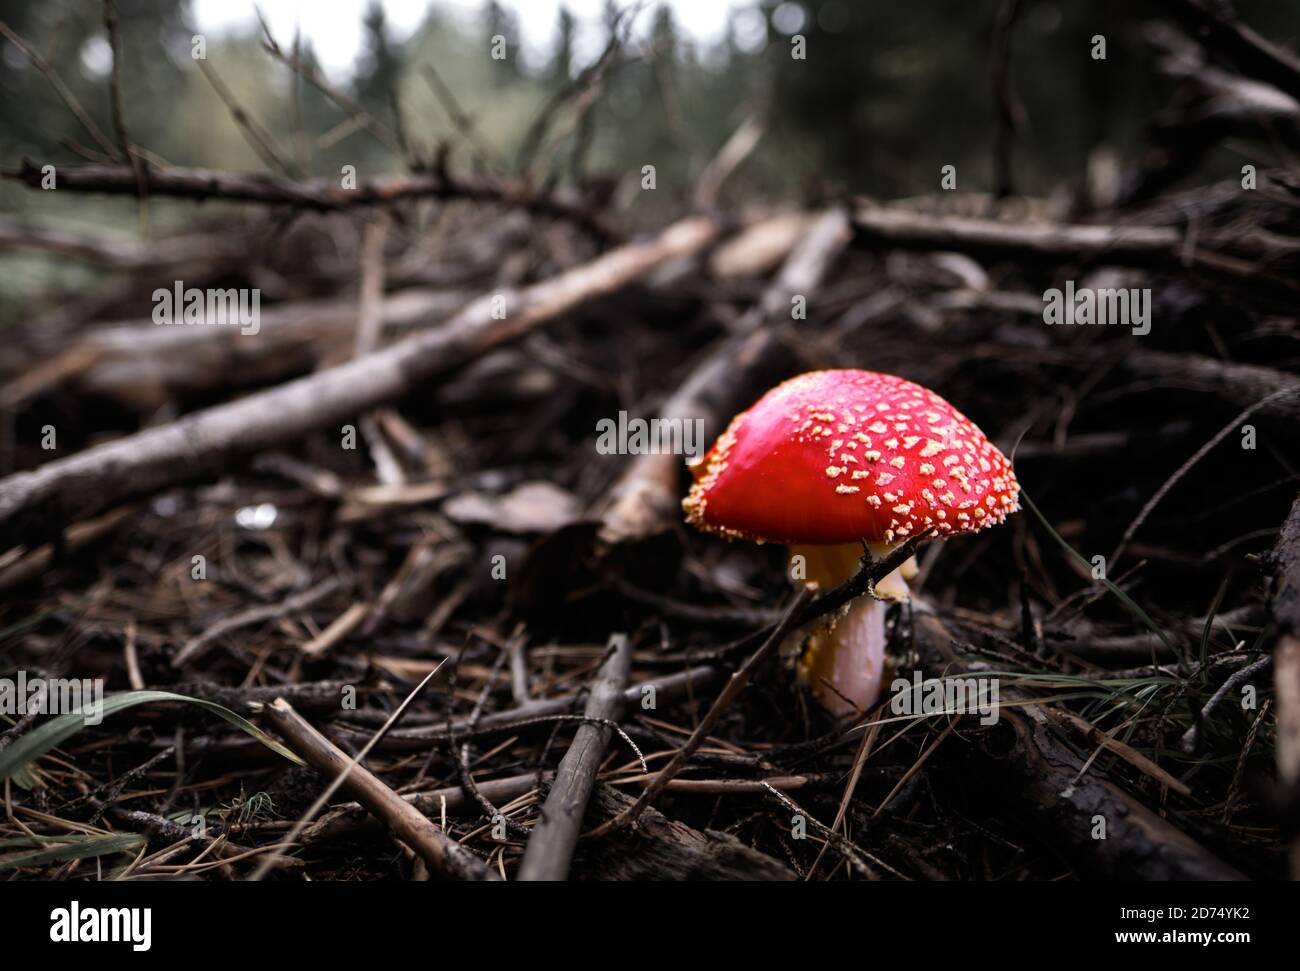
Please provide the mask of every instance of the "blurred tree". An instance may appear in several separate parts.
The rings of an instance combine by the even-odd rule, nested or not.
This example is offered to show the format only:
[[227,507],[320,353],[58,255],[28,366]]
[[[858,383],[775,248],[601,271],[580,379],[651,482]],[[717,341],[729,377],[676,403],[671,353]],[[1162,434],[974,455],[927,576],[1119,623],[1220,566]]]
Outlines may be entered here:
[[365,35],[363,52],[358,64],[355,84],[358,100],[367,111],[377,118],[386,120],[389,126],[404,137],[403,129],[404,121],[398,101],[398,95],[404,64],[404,46],[392,40],[387,29],[383,7],[378,0],[371,0],[362,21]]
[[576,30],[576,20],[567,7],[562,5],[559,9],[554,47],[549,64],[548,72],[550,80],[553,84],[562,84],[570,79],[574,70],[574,41]]
[[[737,0],[723,37],[704,41],[684,36],[669,6],[640,8],[630,42],[593,92],[590,112],[574,117],[575,102],[567,102],[549,130],[548,175],[572,179],[637,180],[643,164],[656,164],[658,189],[627,197],[661,222],[667,205],[684,199],[701,168],[749,113],[765,113],[769,132],[726,187],[731,199],[799,195],[804,188],[857,190],[885,196],[938,191],[940,166],[957,165],[959,190],[989,190],[997,114],[988,58],[999,3],[882,5],[843,0]],[[1017,190],[1041,194],[1081,179],[1088,154],[1103,142],[1129,158],[1142,142],[1148,121],[1167,103],[1171,86],[1155,72],[1143,28],[1156,9],[1122,0],[1022,0],[1012,44],[1011,78],[1027,117],[1011,146]],[[400,98],[412,139],[422,144],[460,139],[418,69],[432,62],[487,142],[508,158],[546,98],[585,66],[576,58],[583,24],[563,5],[533,67],[519,61],[518,0],[491,0],[472,10],[432,0],[424,24],[402,43],[394,40],[383,0],[373,0],[365,11],[362,53],[351,76],[330,78],[393,128],[392,92]],[[189,0],[117,0],[122,28],[122,88],[132,140],[169,162],[258,169],[263,167],[190,57]],[[317,89],[265,55],[252,24],[239,33],[208,39],[208,60],[245,108],[316,175],[335,175],[344,163],[371,173],[397,168],[401,161]],[[4,20],[46,58],[104,132],[112,133],[106,70],[111,64],[98,0],[4,0]],[[69,160],[90,140],[42,76],[10,44],[0,39],[0,165],[22,158]],[[1294,42],[1300,29],[1300,6],[1239,0],[1242,19],[1278,43]],[[25,207],[30,195],[0,183],[0,203]],[[608,31],[626,4],[605,0],[599,18]],[[1107,60],[1090,57],[1091,37],[1107,37]],[[506,37],[507,59],[491,59],[491,37]],[[802,36],[806,59],[792,57],[791,34]],[[317,63],[307,38],[300,52],[304,63]],[[1223,172],[1235,160],[1224,151],[1214,161]],[[78,216],[97,211],[98,201],[75,209]]]
[[483,9],[482,22],[485,33],[485,50],[490,53],[494,45],[494,38],[504,38],[506,54],[504,60],[493,60],[496,69],[491,76],[493,85],[500,87],[519,79],[522,71],[519,54],[520,34],[516,15],[496,0],[488,0]]
[[397,89],[403,67],[403,56],[402,45],[393,41],[387,30],[384,10],[379,0],[371,0],[363,18],[364,36],[364,47],[357,68],[355,86],[359,100],[366,104],[377,107],[388,106],[391,93]]

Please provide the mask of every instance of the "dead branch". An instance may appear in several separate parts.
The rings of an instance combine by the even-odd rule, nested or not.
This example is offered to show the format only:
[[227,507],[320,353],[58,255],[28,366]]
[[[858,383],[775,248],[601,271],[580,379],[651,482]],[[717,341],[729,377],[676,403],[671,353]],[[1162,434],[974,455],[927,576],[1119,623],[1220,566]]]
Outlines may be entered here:
[[[68,521],[85,518],[127,497],[151,492],[226,469],[237,459],[295,439],[304,432],[337,422],[421,387],[492,348],[520,336],[587,300],[619,289],[664,262],[696,252],[713,238],[717,229],[709,220],[689,219],[672,226],[650,241],[630,244],[558,276],[517,291],[484,295],[436,330],[413,336],[374,354],[181,419],[0,480],[0,537],[16,543],[58,530]],[[500,296],[507,309],[503,320],[494,310]]]
[[[1276,754],[1279,780],[1283,787],[1283,800],[1293,808],[1297,802],[1295,794],[1300,788],[1300,636],[1289,632],[1280,638],[1275,650],[1274,688],[1278,709],[1276,720],[1277,729]],[[1292,831],[1288,857],[1291,877],[1300,880],[1300,835],[1295,834],[1296,822],[1293,814],[1287,822]]]
[[11,249],[53,253],[120,270],[138,270],[191,262],[218,263],[248,251],[249,242],[241,235],[230,237],[207,234],[188,235],[146,242],[127,237],[122,238],[82,234],[51,226],[30,225],[5,219],[0,221],[0,250]]
[[1290,510],[1270,557],[1277,581],[1271,601],[1271,612],[1282,634],[1300,634],[1300,498],[1296,499]]
[[394,132],[364,109],[358,102],[327,80],[315,65],[300,58],[297,43],[293,54],[286,53],[275,39],[260,9],[255,8],[263,33],[265,50],[309,83],[348,115],[360,127],[364,129],[383,145],[399,157],[406,156],[406,149],[400,132]]
[[267,716],[286,742],[310,764],[331,779],[348,772],[344,784],[364,806],[384,821],[398,838],[414,849],[432,870],[449,879],[468,880],[497,880],[497,875],[475,856],[437,827],[372,773],[352,759],[299,716],[287,702],[280,699],[265,708]]
[[[1073,753],[1053,731],[1051,719],[1031,705],[1014,712],[1004,707],[998,719],[1014,733],[1010,749],[986,733],[978,734],[976,743],[1007,783],[999,790],[1010,802],[1024,810],[1026,823],[1035,827],[1083,870],[1103,879],[1178,880],[1237,880],[1245,878],[1182,831],[1110,781],[1100,777],[1095,767],[1085,769],[1084,759]],[[1100,820],[1105,824],[1105,839],[1094,838]]]
[[443,79],[432,63],[424,64],[422,73],[430,87],[454,126],[475,152],[482,163],[500,166],[501,162],[500,154],[491,146],[485,136],[480,133],[472,117],[463,108],[452,90]]
[[[757,779],[673,779],[666,784],[666,791],[697,795],[732,796],[765,793],[768,786],[784,791],[795,791],[812,785],[830,781],[831,777],[803,774]],[[337,806],[303,831],[301,838],[304,843],[328,842],[343,837],[376,830],[382,825],[356,802]],[[433,820],[468,810],[477,813],[480,807],[465,787],[454,786],[422,792],[401,794],[403,798]],[[498,779],[475,782],[475,786],[484,797],[498,804],[507,804],[546,785],[553,776],[549,773],[530,772]],[[601,783],[612,786],[641,785],[653,780],[657,773],[604,778]]]
[[1244,72],[1271,84],[1300,100],[1300,58],[1262,37],[1247,26],[1218,12],[1200,0],[1163,0],[1164,6],[1188,26],[1207,48],[1223,53]]
[[699,176],[692,196],[694,207],[700,211],[708,211],[716,206],[722,187],[730,176],[754,150],[766,132],[766,123],[760,115],[749,115],[731,135]]
[[[202,201],[210,199],[293,206],[320,211],[337,211],[365,205],[383,205],[419,198],[458,199],[517,207],[536,214],[569,221],[602,240],[619,241],[623,235],[594,210],[551,194],[486,175],[453,176],[445,172],[426,172],[358,180],[354,188],[344,188],[335,180],[295,181],[264,173],[235,173],[213,170],[173,167],[160,169],[142,164],[143,181],[150,195]],[[136,195],[138,187],[131,167],[89,164],[57,166],[58,190]],[[26,158],[17,170],[0,170],[0,175],[38,189],[42,179],[41,168]]]
[[[343,352],[356,329],[357,310],[344,301],[332,299],[295,301],[261,311],[257,335],[245,335],[236,327],[160,327],[144,321],[127,321],[96,328],[55,360],[84,354],[86,365],[55,372],[47,382],[36,382],[27,374],[0,390],[0,402],[16,405],[53,385],[68,383],[83,391],[108,396],[146,408],[156,407],[172,394],[226,388],[252,382],[266,382],[304,371]],[[377,307],[378,328],[389,336],[434,326],[468,305],[478,295],[470,291],[415,288],[387,295]]]
[[1029,258],[1062,262],[1094,262],[1141,267],[1168,267],[1191,266],[1236,282],[1264,282],[1290,290],[1298,289],[1295,282],[1262,270],[1259,263],[1283,254],[1259,237],[1204,237],[1192,248],[1179,229],[1144,225],[1102,225],[1043,222],[1012,222],[954,216],[939,216],[863,203],[853,210],[853,223],[857,244],[928,250],[951,250],[994,259]]
[[[785,865],[761,852],[745,845],[731,835],[710,830],[700,831],[666,817],[651,807],[641,814],[636,827],[619,831],[598,841],[584,841],[575,860],[574,873],[577,878],[587,880],[792,880],[795,876]],[[602,819],[618,818],[630,808],[633,800],[602,783],[596,787],[592,804],[592,812]]]
[[1158,382],[1170,387],[1178,387],[1212,395],[1228,403],[1267,417],[1292,422],[1300,421],[1300,378],[1286,372],[1263,366],[1233,363],[1196,355],[1152,350],[1137,350],[1120,356],[1116,365],[1121,372],[1148,382]]
[[617,11],[606,44],[595,61],[580,72],[576,77],[553,92],[540,108],[525,132],[516,155],[515,164],[517,171],[526,175],[531,169],[548,131],[564,105],[598,89],[605,77],[613,60],[626,41],[626,37],[641,10],[641,3]]
[[[737,333],[721,341],[692,369],[686,379],[660,409],[660,419],[687,421],[703,420],[704,441],[710,441],[723,431],[730,416],[754,398],[790,356],[782,337],[782,324],[789,321],[792,296],[812,294],[848,240],[847,217],[837,209],[818,220],[790,255],[777,279],[764,293],[762,299],[737,326]],[[681,457],[670,454],[637,455],[600,504],[601,538],[606,543],[627,542],[647,537],[680,519]]]
[[206,681],[183,682],[167,686],[166,690],[215,702],[236,710],[246,709],[254,712],[278,698],[283,698],[297,709],[337,710],[345,689],[358,687],[354,681],[312,681],[263,686],[228,686]]
[[[578,728],[572,743],[561,762],[538,821],[531,832],[517,878],[521,880],[562,880],[566,877],[598,770],[612,733],[608,728],[584,723]],[[624,705],[624,691],[631,665],[631,642],[625,634],[612,637],[610,656],[597,673],[584,713],[589,719],[618,720]]]
[[[330,842],[338,838],[372,830],[378,826],[377,821],[359,803],[345,803],[334,808],[304,830],[301,835],[303,843]],[[465,810],[480,811],[474,796],[464,786],[453,786],[423,792],[402,794],[401,798],[412,805],[422,814],[434,820],[439,820],[445,815],[457,814]],[[504,805],[532,792],[551,778],[550,773],[531,772],[498,779],[474,782],[479,794],[497,804]]]
[[[1245,879],[1240,873],[1120,787],[1101,776],[1098,769],[1075,752],[1053,726],[1059,724],[1031,704],[1013,709],[1003,696],[998,727],[969,736],[974,747],[1006,783],[989,791],[1024,813],[1026,821],[1065,853],[1075,865],[1097,877],[1154,880],[1202,879],[1221,880]],[[952,673],[951,634],[935,616],[922,616],[915,625],[915,641],[936,672]],[[1104,825],[1105,839],[1097,839],[1098,825]],[[1001,726],[1010,727],[1010,741]]]
[[274,136],[251,115],[242,106],[214,68],[204,59],[198,59],[194,62],[226,108],[245,140],[267,166],[276,169],[286,176],[295,177],[299,174],[295,166],[287,160],[276,144]]
[[1190,754],[1196,751],[1199,743],[1200,727],[1210,716],[1228,694],[1272,667],[1274,659],[1271,655],[1265,655],[1233,673],[1223,682],[1197,714],[1196,721],[1183,735],[1180,740],[1180,749],[1185,753]]

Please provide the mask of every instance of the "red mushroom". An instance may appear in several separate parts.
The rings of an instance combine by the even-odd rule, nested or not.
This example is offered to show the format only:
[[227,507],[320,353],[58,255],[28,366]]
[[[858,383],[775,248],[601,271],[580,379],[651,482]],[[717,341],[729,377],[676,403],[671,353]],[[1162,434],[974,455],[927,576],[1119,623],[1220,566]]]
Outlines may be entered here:
[[[986,528],[1018,510],[1019,487],[1008,460],[971,421],[933,391],[896,376],[859,370],[829,370],[804,373],[772,389],[748,410],[736,416],[703,459],[691,466],[695,481],[683,504],[689,523],[730,538],[788,544],[792,558],[803,556],[803,582],[821,587],[837,586],[857,572],[864,542],[875,558],[929,527],[936,538]],[[885,606],[876,599],[906,600],[905,578],[915,566],[900,569],[843,609],[802,635],[800,673],[824,707],[838,716],[869,707],[879,695],[884,666]]]

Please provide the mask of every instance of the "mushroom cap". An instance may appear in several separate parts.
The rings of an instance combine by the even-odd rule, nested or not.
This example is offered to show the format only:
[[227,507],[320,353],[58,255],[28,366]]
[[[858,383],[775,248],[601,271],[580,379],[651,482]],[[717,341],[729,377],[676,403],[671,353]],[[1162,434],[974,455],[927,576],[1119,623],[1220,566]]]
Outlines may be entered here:
[[700,529],[749,540],[788,543],[831,544],[862,541],[894,544],[933,526],[936,537],[979,530],[1002,521],[1018,508],[1019,485],[1008,460],[969,419],[933,391],[894,375],[850,369],[807,372],[780,384],[735,418],[706,455],[691,468],[696,480],[683,504],[689,522]]

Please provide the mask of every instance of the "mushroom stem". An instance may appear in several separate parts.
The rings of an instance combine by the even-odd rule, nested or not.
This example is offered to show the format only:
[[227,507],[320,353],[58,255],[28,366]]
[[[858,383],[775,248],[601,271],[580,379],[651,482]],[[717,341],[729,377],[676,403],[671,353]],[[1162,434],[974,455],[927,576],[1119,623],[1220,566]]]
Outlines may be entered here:
[[[826,710],[838,717],[870,708],[879,696],[884,670],[886,601],[905,601],[909,595],[905,579],[915,574],[915,563],[911,561],[875,585],[875,596],[864,595],[850,602],[842,611],[819,620],[805,631],[792,635],[794,650],[800,651],[799,676]],[[858,571],[863,549],[858,543],[816,546],[791,545],[791,576],[815,588],[829,589],[844,583]],[[878,559],[886,555],[893,546],[867,544],[872,557]]]

